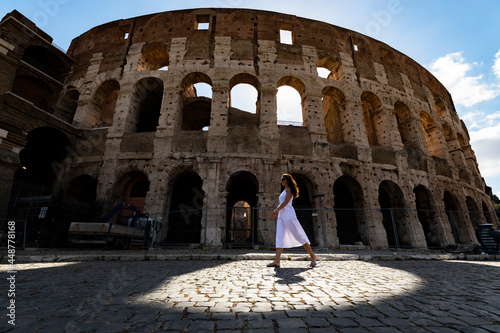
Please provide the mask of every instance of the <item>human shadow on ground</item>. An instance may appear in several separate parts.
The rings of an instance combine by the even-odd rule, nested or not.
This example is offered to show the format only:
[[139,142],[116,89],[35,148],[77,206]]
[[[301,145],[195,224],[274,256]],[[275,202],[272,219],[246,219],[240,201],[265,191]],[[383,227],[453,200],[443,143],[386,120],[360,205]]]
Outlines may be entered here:
[[[248,285],[248,293],[254,295],[259,284],[266,282],[294,287],[306,284],[319,289],[326,304],[302,304],[300,309],[275,310],[272,305],[269,311],[261,311],[257,315],[268,320],[281,313],[289,317],[302,317],[305,309],[313,317],[328,318],[331,327],[338,329],[368,325],[374,320],[383,327],[408,325],[408,331],[424,331],[423,327],[449,327],[457,329],[478,328],[500,332],[500,306],[498,302],[500,267],[480,262],[426,261],[372,261],[322,262],[314,269],[290,267],[275,270],[265,267],[265,262],[257,262],[211,261],[82,262],[57,267],[20,269],[16,275],[16,328],[26,332],[95,332],[106,323],[108,331],[155,332],[173,328],[177,331],[189,330],[194,332],[223,330],[220,318],[203,307],[201,313],[195,311],[195,300],[185,296],[166,293],[163,289],[167,284],[173,288],[182,280],[193,285],[192,296],[196,296],[196,288],[203,288],[208,283],[231,279],[236,283]],[[233,308],[237,319],[241,320],[241,329],[246,329],[250,312],[238,312]],[[0,332],[14,329],[4,318],[0,324]],[[192,273],[204,270],[204,281],[194,280]],[[251,280],[252,273],[259,269],[267,270],[260,274],[264,277]],[[223,276],[229,270],[242,272]],[[218,266],[231,265],[220,272]],[[230,295],[230,290],[220,290],[224,295]],[[140,296],[145,302],[133,301]],[[9,301],[2,298],[2,305]],[[400,294],[393,288],[401,288]],[[4,290],[8,289],[4,281]]]

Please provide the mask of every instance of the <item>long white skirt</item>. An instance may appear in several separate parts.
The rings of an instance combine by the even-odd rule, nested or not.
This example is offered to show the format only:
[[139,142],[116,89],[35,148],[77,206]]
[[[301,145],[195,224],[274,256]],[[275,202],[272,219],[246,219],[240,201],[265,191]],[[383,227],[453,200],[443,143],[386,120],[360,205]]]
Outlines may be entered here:
[[304,230],[301,225],[296,216],[295,211],[291,205],[279,211],[277,222],[276,231],[276,248],[289,248],[301,246],[304,244],[311,244]]

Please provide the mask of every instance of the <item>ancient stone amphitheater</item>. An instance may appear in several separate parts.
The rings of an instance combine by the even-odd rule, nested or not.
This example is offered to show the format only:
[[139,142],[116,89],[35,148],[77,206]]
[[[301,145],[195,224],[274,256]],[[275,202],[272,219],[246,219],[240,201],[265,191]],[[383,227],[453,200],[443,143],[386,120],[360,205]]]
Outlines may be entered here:
[[[17,11],[7,14],[0,23],[0,100],[2,107],[0,119],[2,178],[14,180],[9,191],[11,206],[14,194],[22,192],[22,182],[37,183],[58,191],[64,202],[105,202],[109,207],[124,199],[155,220],[156,245],[274,245],[275,222],[269,214],[277,204],[282,172],[295,176],[302,195],[293,203],[314,246],[335,248],[354,244],[375,247],[443,247],[449,244],[476,242],[475,225],[493,221],[490,190],[482,180],[465,125],[458,117],[450,94],[434,76],[415,61],[390,46],[362,34],[322,22],[274,12],[243,9],[189,9],[120,20],[98,26],[75,38],[66,53],[53,46],[52,39]],[[285,123],[277,115],[277,90],[288,85],[300,95],[302,115],[301,123]],[[232,91],[240,84],[255,90],[255,110],[243,110],[233,107]],[[210,86],[211,95],[198,97],[197,88],[201,83]],[[68,228],[63,217],[53,228]],[[4,199],[3,212],[9,211]]]

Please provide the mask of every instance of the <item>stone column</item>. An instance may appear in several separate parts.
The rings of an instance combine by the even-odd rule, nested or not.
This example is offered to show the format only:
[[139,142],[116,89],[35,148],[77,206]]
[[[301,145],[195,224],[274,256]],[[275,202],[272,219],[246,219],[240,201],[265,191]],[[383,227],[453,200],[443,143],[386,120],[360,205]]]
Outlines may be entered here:
[[206,246],[211,247],[218,247],[223,245],[223,240],[225,236],[226,226],[226,202],[225,198],[226,194],[224,184],[221,184],[222,180],[221,169],[221,158],[211,155],[199,163],[200,171],[200,175],[203,180],[203,190],[205,194],[204,203],[204,208],[202,220],[201,240],[203,244],[206,236]]
[[218,82],[213,82],[212,91],[211,117],[208,135],[207,150],[208,152],[217,154],[226,152],[226,140],[228,132],[228,111],[229,91],[227,81],[222,81]]
[[103,53],[94,53],[90,60],[90,64],[87,70],[84,80],[85,83],[81,90],[81,94],[77,103],[77,108],[73,120],[73,125],[80,128],[90,128],[100,121],[92,110],[91,98],[96,88],[94,81],[96,78],[99,71],[100,65],[103,59]]
[[260,96],[260,135],[262,139],[262,150],[265,155],[272,156],[279,156],[279,144],[280,136],[277,121],[277,101],[276,96],[277,92],[277,88],[269,85],[265,87],[261,87]]
[[304,102],[304,117],[306,120],[307,127],[308,127],[313,147],[313,152],[314,156],[322,158],[328,157],[329,151],[327,141],[326,131],[324,123],[322,100],[322,95],[316,95],[308,94]]

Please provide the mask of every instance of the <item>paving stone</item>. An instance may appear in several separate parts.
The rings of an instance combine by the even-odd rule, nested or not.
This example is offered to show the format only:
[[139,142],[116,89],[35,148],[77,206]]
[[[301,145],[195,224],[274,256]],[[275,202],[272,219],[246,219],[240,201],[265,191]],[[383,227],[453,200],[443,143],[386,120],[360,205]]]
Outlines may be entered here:
[[305,318],[303,319],[309,327],[325,327],[330,325],[329,321],[323,318]]
[[244,322],[241,320],[221,320],[217,321],[217,330],[229,330],[242,328],[244,326]]
[[274,324],[272,320],[268,319],[261,319],[257,320],[248,320],[247,325],[249,329],[266,328],[270,328],[274,327]]
[[301,319],[293,318],[289,318],[287,319],[277,319],[276,321],[278,325],[279,328],[298,328],[305,327],[307,326],[305,322]]
[[[276,330],[287,333],[298,332],[321,333],[325,330],[347,332],[402,332],[407,333],[436,332],[500,332],[500,306],[490,291],[500,289],[496,272],[500,269],[500,262],[459,262],[434,260],[404,261],[323,261],[322,265],[312,270],[304,270],[302,261],[286,261],[286,267],[294,274],[286,281],[272,270],[262,270],[262,260],[228,261],[189,260],[189,266],[167,261],[161,262],[86,262],[63,266],[52,263],[19,264],[20,290],[30,290],[19,301],[18,325],[14,331],[37,333],[63,331],[68,333],[106,331],[120,331],[123,326],[131,333],[152,331],[179,332],[187,330],[195,332],[254,332],[267,333]],[[0,324],[1,332],[10,328]],[[56,275],[58,279],[57,284],[51,277]],[[113,281],[112,284],[95,281]]]
[[360,325],[351,319],[347,318],[328,318],[328,320],[334,327],[343,328],[352,327],[356,327]]

